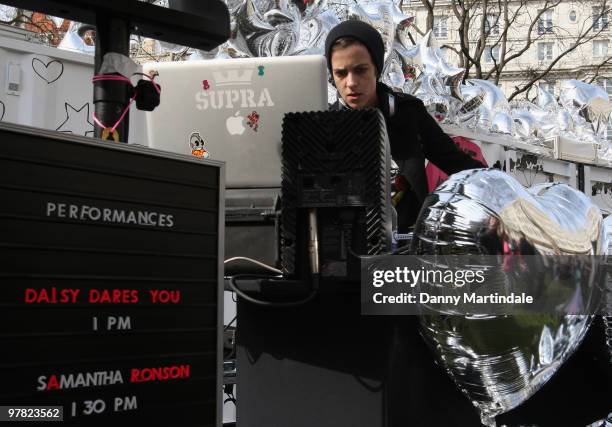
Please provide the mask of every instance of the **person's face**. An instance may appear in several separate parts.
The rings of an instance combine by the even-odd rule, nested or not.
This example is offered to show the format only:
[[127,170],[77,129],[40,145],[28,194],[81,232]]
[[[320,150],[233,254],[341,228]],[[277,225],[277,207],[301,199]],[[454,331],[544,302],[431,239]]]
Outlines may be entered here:
[[347,105],[352,108],[357,109],[377,106],[376,85],[376,68],[366,47],[359,43],[355,43],[350,46],[333,50],[331,58],[332,72],[336,87]]

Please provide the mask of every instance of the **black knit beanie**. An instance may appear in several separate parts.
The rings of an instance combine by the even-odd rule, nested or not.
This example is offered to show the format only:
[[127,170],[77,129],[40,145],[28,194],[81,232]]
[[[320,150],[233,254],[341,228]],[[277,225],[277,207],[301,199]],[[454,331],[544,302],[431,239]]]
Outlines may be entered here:
[[331,57],[332,53],[331,50],[333,45],[336,40],[342,37],[351,37],[361,42],[366,47],[370,54],[373,62],[377,70],[377,78],[382,72],[384,60],[384,46],[382,38],[378,31],[370,25],[362,21],[354,20],[348,20],[342,22],[336,26],[328,33],[325,44],[325,55],[327,59],[328,69],[332,74]]

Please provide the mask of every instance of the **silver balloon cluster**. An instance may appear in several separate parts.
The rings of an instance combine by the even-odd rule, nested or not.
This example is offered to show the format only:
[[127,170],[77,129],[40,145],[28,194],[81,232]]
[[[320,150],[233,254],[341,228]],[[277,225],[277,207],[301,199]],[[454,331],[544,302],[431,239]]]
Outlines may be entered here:
[[231,20],[231,38],[217,49],[217,56],[234,58],[239,57],[279,56],[322,53],[326,34],[340,21],[333,11],[329,10],[325,2],[310,3],[302,13],[298,4],[290,0],[226,0]]
[[[566,279],[570,285],[565,307],[583,307],[581,313],[595,313],[602,299],[601,288],[595,285],[601,267],[593,264],[594,255],[606,254],[608,244],[600,210],[582,193],[564,184],[541,184],[527,190],[511,176],[496,170],[473,170],[455,174],[428,196],[414,230],[412,252],[416,255],[440,255],[457,257],[470,254],[494,255],[503,263],[524,263],[528,274],[546,270],[537,289],[551,289],[550,285]],[[592,315],[566,315],[569,311],[561,311],[556,314],[492,315],[451,315],[435,312],[420,318],[422,334],[443,366],[480,413],[482,424],[495,427],[495,417],[518,406],[539,390],[574,352],[582,341],[593,319]],[[513,284],[502,274],[500,282],[487,285],[498,286],[501,292]],[[549,262],[545,270],[542,263]]]
[[[380,32],[385,46],[385,61],[381,80],[393,89],[418,96],[437,120],[482,132],[509,135],[522,141],[538,144],[546,139],[561,135],[572,140],[595,143],[601,146],[600,156],[612,161],[612,151],[602,136],[612,108],[607,92],[595,85],[573,80],[562,82],[559,100],[539,87],[536,103],[526,101],[509,103],[501,89],[489,81],[474,79],[463,81],[465,70],[449,64],[443,50],[439,49],[431,31],[414,46],[407,31],[414,18],[403,13],[397,1],[357,0],[226,0],[231,16],[231,38],[211,53],[195,52],[193,59],[216,57],[224,58],[313,54],[323,54],[325,37],[333,27],[343,20],[354,19],[368,22]],[[335,99],[335,90],[330,86],[330,100]]]
[[612,105],[606,92],[598,86],[575,80],[564,81],[561,86],[561,95],[558,102],[553,95],[539,87],[536,103],[525,101],[509,103],[501,89],[490,81],[475,79],[468,79],[463,83],[464,70],[448,64],[442,51],[437,47],[430,31],[416,46],[403,52],[405,62],[411,61],[413,65],[420,73],[410,87],[404,87],[404,91],[411,93],[421,99],[435,117],[442,122],[454,124],[482,132],[509,135],[525,142],[540,143],[546,139],[560,135],[576,141],[597,143],[607,150],[608,145],[603,137],[612,109]]
[[[340,22],[347,19],[358,19],[368,22],[380,32],[384,40],[386,53],[383,74],[383,81],[398,90],[407,91],[411,86],[411,78],[415,75],[412,66],[410,42],[407,30],[414,19],[403,14],[396,2],[377,1],[319,0],[301,2],[297,0],[226,0],[231,18],[231,35],[229,40],[211,53],[197,52],[191,56],[195,59],[214,57],[221,58],[234,58],[260,56],[278,56],[312,54],[324,54],[325,39],[330,30]],[[335,90],[330,86],[330,101],[335,100]],[[299,7],[298,1],[306,7]]]

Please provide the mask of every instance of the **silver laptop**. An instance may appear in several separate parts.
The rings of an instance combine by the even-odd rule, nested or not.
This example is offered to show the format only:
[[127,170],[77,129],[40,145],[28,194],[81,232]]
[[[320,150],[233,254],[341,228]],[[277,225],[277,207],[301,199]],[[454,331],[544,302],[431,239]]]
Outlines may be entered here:
[[160,75],[155,79],[162,87],[160,106],[147,115],[147,128],[150,146],[157,149],[192,155],[226,162],[226,188],[262,188],[281,187],[281,161],[280,148],[282,120],[285,113],[290,112],[327,110],[326,62],[324,56],[269,57],[199,61],[149,63],[144,65],[145,73],[155,69]]

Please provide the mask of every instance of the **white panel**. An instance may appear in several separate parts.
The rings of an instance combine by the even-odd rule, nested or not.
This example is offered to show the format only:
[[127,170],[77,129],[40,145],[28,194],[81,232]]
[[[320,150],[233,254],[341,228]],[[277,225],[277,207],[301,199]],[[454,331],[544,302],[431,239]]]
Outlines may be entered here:
[[551,182],[560,182],[565,183],[577,189],[576,165],[572,163],[538,156],[536,154],[513,150],[506,151],[506,172],[515,177],[520,183],[526,187],[530,187],[536,184]]
[[[93,136],[93,86],[91,80],[93,76],[93,56],[59,49],[39,44],[0,35],[0,87],[6,88],[9,83],[9,63],[12,75],[19,71],[20,86],[18,94],[9,94],[4,90],[0,92],[0,119],[3,121],[61,131],[83,136]],[[137,110],[133,104],[130,110],[130,126],[129,142],[148,145],[144,116],[144,112]]]
[[584,171],[585,189],[585,194],[591,198],[596,205],[605,212],[612,215],[612,169],[608,168],[589,166],[585,166]]

